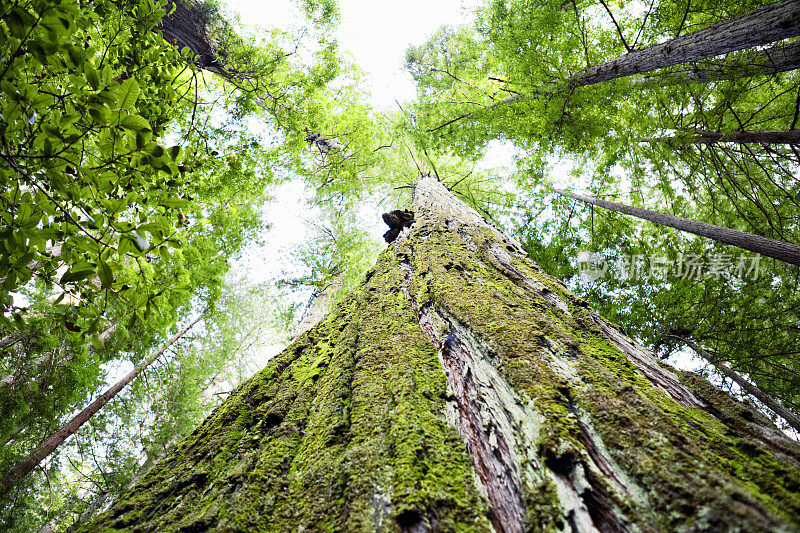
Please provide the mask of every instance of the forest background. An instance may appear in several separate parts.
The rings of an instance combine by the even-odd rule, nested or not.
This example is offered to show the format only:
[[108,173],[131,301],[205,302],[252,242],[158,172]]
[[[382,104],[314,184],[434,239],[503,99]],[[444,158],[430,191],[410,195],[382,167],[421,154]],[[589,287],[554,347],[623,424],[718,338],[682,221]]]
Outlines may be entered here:
[[[257,31],[214,3],[35,1],[3,3],[0,85],[3,225],[0,408],[0,471],[6,474],[131,369],[143,371],[11,487],[3,498],[0,519],[9,530],[68,530],[99,512],[192,428],[293,335],[310,301],[330,305],[357,284],[378,253],[379,214],[407,205],[409,187],[421,172],[436,174],[471,205],[516,236],[537,263],[663,358],[694,355],[702,372],[757,405],[793,435],[791,414],[798,412],[798,266],[601,209],[557,191],[565,189],[794,244],[798,240],[798,40],[786,32],[756,44],[727,47],[667,68],[591,82],[592,66],[757,10],[769,2],[494,2],[469,6],[468,23],[441,27],[404,53],[404,66],[413,81],[416,99],[391,106],[371,100],[364,74],[337,40],[340,10],[334,2],[304,0],[281,26]],[[254,280],[249,255],[274,252],[287,235],[271,212],[303,210],[310,223],[288,258],[270,259],[270,272]],[[493,168],[498,154],[514,161],[506,169]],[[167,349],[158,353],[170,337],[183,331]],[[770,402],[789,412],[779,418]]]

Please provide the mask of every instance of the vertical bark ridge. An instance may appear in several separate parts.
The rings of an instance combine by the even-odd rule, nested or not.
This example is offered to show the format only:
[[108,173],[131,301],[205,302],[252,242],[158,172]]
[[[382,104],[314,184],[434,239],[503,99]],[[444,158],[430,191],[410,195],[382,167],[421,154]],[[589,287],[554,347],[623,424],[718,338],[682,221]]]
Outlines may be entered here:
[[522,399],[511,390],[491,365],[483,365],[482,373],[475,367],[485,358],[472,342],[460,335],[458,329],[437,311],[429,306],[423,310],[410,292],[412,269],[409,261],[405,260],[400,262],[405,274],[404,293],[411,303],[422,329],[437,349],[448,384],[448,392],[453,396],[454,424],[465,439],[468,451],[472,456],[479,483],[491,503],[490,518],[496,530],[515,533],[524,531],[525,505],[523,495],[517,439],[514,434],[515,428],[527,429],[531,438],[527,445],[532,445],[537,433],[535,413],[526,412]]
[[101,526],[124,531],[203,531],[209,529],[236,531],[293,531],[303,527],[314,530],[488,531],[487,507],[473,482],[473,471],[462,440],[444,417],[448,387],[435,352],[400,291],[402,275],[388,255],[381,260],[358,291],[241,387],[165,460],[85,532]]
[[[470,329],[434,302],[424,289],[430,282],[423,279],[429,273],[426,260],[414,261],[414,245],[397,252],[405,275],[405,290],[423,329],[437,348],[455,403],[455,425],[466,441],[480,482],[490,501],[492,521],[497,531],[526,531],[534,524],[541,529],[570,527],[575,531],[625,531],[630,522],[623,509],[632,495],[628,487],[634,484],[617,468],[618,473],[613,473],[613,459],[604,455],[602,445],[582,422],[581,438],[589,451],[585,454],[538,449],[541,427],[547,419],[512,388],[496,366],[500,360],[492,348],[474,337]],[[524,275],[510,264],[510,257],[497,242],[484,243],[482,257],[501,274],[523,289],[521,296],[528,299],[534,293],[545,306],[569,313],[564,302],[540,283]],[[448,231],[477,252],[479,248],[470,234],[470,225],[461,226],[453,217],[460,216],[456,211],[449,211],[443,219]],[[422,226],[416,230],[431,240],[436,232],[436,214],[429,213],[420,217]],[[473,217],[470,223],[499,239],[503,237],[488,223]],[[427,187],[414,200],[420,212],[437,203],[424,198]],[[447,270],[464,271],[460,264],[444,263]],[[518,254],[518,249],[507,239],[501,239],[504,246]],[[544,501],[539,498],[543,493],[552,496]],[[579,416],[577,407],[571,406],[575,416]]]

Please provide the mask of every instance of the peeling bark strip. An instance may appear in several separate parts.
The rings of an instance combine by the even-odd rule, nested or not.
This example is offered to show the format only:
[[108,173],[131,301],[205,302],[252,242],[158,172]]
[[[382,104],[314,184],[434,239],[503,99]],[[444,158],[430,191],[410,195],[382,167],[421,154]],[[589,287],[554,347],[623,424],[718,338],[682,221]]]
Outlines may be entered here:
[[[498,532],[518,533],[524,531],[524,519],[526,514],[518,455],[513,437],[509,438],[518,423],[533,426],[534,414],[524,412],[522,400],[508,386],[492,367],[480,377],[475,370],[483,356],[460,336],[457,328],[433,308],[421,309],[410,292],[411,266],[407,261],[402,265],[406,273],[404,291],[411,302],[422,329],[437,348],[448,382],[448,389],[452,391],[456,405],[457,425],[460,433],[466,440],[468,452],[472,455],[479,480],[491,503],[491,521]],[[514,406],[521,416],[514,418],[508,410],[504,410],[503,394],[514,401]],[[537,432],[534,426],[531,432],[531,446]],[[446,335],[441,338],[439,331]]]
[[298,531],[535,531],[800,531],[800,445],[780,433],[769,421],[693,374],[673,372],[595,314],[586,304],[530,261],[518,246],[454,196],[438,180],[428,177],[419,180],[414,192],[414,223],[383,252],[359,289],[240,388],[193,433],[94,524],[86,524],[81,531]]
[[782,0],[740,16],[653,46],[631,52],[625,55],[592,67],[585,71],[570,78],[571,86],[577,87],[643,73],[684,63],[696,61],[797,36],[800,32],[800,0]]
[[592,312],[592,317],[610,341],[635,364],[638,369],[644,376],[681,406],[688,407],[704,408],[707,407],[687,389],[674,374],[660,365],[654,355],[642,347],[637,345],[606,320]]
[[[613,461],[601,452],[602,444],[579,417],[577,408],[568,397],[569,408],[577,419],[580,441],[586,448],[586,456],[571,452],[562,453],[547,449],[540,458],[536,444],[540,439],[540,427],[546,420],[527,400],[523,399],[500,374],[489,348],[474,337],[468,328],[431,301],[420,303],[412,293],[411,284],[414,272],[409,260],[401,260],[405,282],[404,292],[411,302],[422,328],[437,348],[455,402],[456,424],[472,456],[479,481],[491,504],[491,518],[496,530],[502,532],[520,532],[529,529],[526,496],[534,487],[553,485],[558,496],[561,517],[555,521],[568,523],[573,531],[626,531],[620,509],[610,491],[599,479],[603,475],[621,493],[630,496],[623,473],[614,473]],[[456,223],[472,210],[452,196],[445,205],[450,209],[444,214],[430,212],[430,205],[441,211],[442,185],[426,180],[418,183],[414,197],[415,211],[421,212],[422,223],[435,224],[437,215],[444,216],[447,227],[463,238],[466,246],[478,251],[469,231]],[[514,267],[508,250],[518,253],[522,250],[503,237],[507,249],[494,242],[484,247],[485,255],[501,274],[536,297],[540,297],[562,313],[570,314],[566,304],[551,290]],[[474,225],[501,236],[497,229],[478,218],[470,217]]]
[[800,246],[794,244],[707,223],[636,207],[560,190],[554,190],[560,195],[576,199],[588,204],[597,206],[617,212],[622,213],[704,237],[779,260],[783,262],[800,266]]

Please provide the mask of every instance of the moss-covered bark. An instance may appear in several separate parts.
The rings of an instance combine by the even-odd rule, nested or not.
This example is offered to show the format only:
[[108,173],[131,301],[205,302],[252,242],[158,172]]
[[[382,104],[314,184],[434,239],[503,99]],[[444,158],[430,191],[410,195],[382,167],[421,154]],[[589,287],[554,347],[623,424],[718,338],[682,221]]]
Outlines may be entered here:
[[519,248],[429,177],[421,179],[414,193],[415,224],[388,248],[356,292],[237,391],[161,463],[87,531],[272,531],[315,530],[570,531],[703,530],[800,531],[800,448],[756,412],[736,402],[696,376],[667,369],[526,258]]

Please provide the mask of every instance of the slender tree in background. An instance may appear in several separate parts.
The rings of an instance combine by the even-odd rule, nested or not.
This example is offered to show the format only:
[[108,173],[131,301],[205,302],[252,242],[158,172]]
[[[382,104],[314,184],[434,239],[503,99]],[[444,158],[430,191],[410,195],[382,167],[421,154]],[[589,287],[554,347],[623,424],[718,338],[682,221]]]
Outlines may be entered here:
[[753,409],[737,403],[695,375],[666,368],[526,258],[515,244],[430,177],[422,177],[414,189],[415,223],[385,250],[361,287],[330,314],[230,396],[227,402],[98,520],[81,531],[223,529],[237,530],[366,529],[515,531],[570,528],[574,531],[743,527],[751,531],[790,530],[798,526],[800,503],[796,490],[800,449]]
[[[749,394],[760,401],[770,409],[787,421],[795,430],[800,431],[800,417],[782,405],[778,401],[767,394],[726,365],[717,361],[714,365],[721,373],[734,382]],[[708,361],[712,362],[718,359],[701,348],[697,344],[692,341],[676,335],[672,336],[686,344],[693,350]]]
[[769,76],[794,70],[800,68],[800,42],[782,43],[766,49],[754,49],[748,50],[733,58],[722,60],[712,60],[687,68],[661,73],[655,73],[642,79],[645,84],[661,85],[666,84],[707,83],[718,81],[731,80],[761,76]]
[[94,416],[101,409],[144,371],[172,345],[187,333],[204,316],[200,315],[172,337],[162,346],[130,372],[74,417],[61,428],[42,443],[24,459],[0,476],[0,497],[5,496],[14,485],[27,475],[43,460],[51,454],[67,439]]
[[731,245],[788,263],[800,266],[800,246],[791,243],[779,241],[744,232],[645,209],[560,190],[555,190],[558,194],[581,201],[587,204],[594,205],[670,227],[712,239],[716,241]]
[[[471,110],[429,128],[429,132],[439,132],[444,128],[451,128],[454,123],[468,119],[472,122],[482,112],[490,112],[522,100],[547,100],[571,95],[577,88],[605,83],[618,79],[706,59],[794,37],[800,34],[800,4],[795,0],[783,0],[763,7],[751,12],[645,48],[633,50],[621,39],[628,52],[622,56],[589,66],[581,72],[569,74],[561,79],[558,72],[536,73],[534,79],[513,79],[520,75],[499,77],[491,72],[492,64],[484,80],[473,81],[457,73],[457,64],[427,69],[425,64],[418,65],[422,49],[407,54],[407,63],[418,80],[433,72],[482,92],[483,99],[489,97],[489,103],[476,110],[474,100],[469,102]],[[503,1],[489,7],[492,27],[487,32],[491,36],[503,31],[504,27],[518,24]],[[776,57],[784,65],[775,71],[787,71],[794,63],[794,46],[789,44],[787,58]],[[498,88],[486,85],[487,79],[504,85],[503,89],[513,94],[501,101],[496,98]],[[511,40],[526,32],[515,27],[511,32]],[[759,75],[765,71],[752,70],[748,76]],[[737,71],[737,65],[730,64],[730,73]],[[531,46],[531,39],[527,36],[524,47]],[[675,79],[681,79],[681,74],[667,74]],[[766,54],[759,59],[768,60],[770,56]],[[538,11],[546,12],[548,7],[541,7]],[[729,74],[721,78],[740,77]],[[564,56],[571,51],[561,51]],[[509,69],[517,70],[512,64]],[[473,44],[480,47],[480,41]]]
[[708,131],[700,129],[689,132],[687,136],[668,137],[644,139],[649,142],[665,142],[686,143],[703,144],[726,143],[742,143],[775,144],[800,145],[800,130],[770,131],[740,131],[724,132]]

